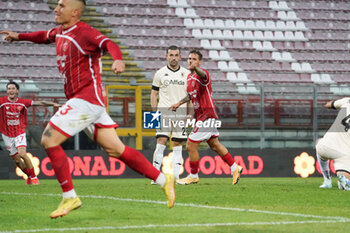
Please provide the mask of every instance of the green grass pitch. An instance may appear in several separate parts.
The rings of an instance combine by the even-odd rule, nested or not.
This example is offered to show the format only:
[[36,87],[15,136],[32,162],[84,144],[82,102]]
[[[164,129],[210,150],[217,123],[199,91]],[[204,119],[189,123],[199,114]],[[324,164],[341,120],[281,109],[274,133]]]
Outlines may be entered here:
[[198,184],[185,186],[176,185],[177,200],[174,209],[166,208],[165,198],[160,188],[154,185],[150,185],[150,181],[146,179],[78,179],[74,180],[75,188],[83,203],[81,208],[72,212],[67,216],[53,220],[49,218],[49,214],[56,208],[61,199],[60,188],[56,180],[41,180],[40,186],[26,186],[24,180],[0,180],[0,233],[49,232],[77,232],[81,233],[130,232],[136,233],[147,232],[187,232],[196,233],[211,232],[316,232],[346,232],[350,225],[350,192],[337,190],[336,179],[333,177],[333,189],[318,189],[323,178],[248,178],[242,177],[239,183],[233,187],[229,178],[201,178]]

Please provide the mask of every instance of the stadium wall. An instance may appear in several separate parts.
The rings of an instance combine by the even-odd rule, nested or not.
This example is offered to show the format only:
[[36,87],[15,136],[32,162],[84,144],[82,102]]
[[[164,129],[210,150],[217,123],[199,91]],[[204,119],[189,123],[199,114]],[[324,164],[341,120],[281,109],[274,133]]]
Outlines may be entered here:
[[[229,150],[236,162],[244,168],[243,176],[250,177],[297,177],[320,176],[320,169],[315,156],[315,150],[308,148],[296,149],[235,149]],[[113,158],[109,158],[103,151],[95,150],[83,150],[79,151],[69,150],[67,152],[73,178],[141,178],[141,176],[130,169],[121,161]],[[200,151],[201,158],[200,167],[200,177],[230,177],[230,169],[217,154],[209,151]],[[50,160],[42,150],[31,150],[27,153],[32,160],[38,177],[42,179],[48,179],[55,178],[51,165]],[[0,179],[19,179],[24,176],[20,169],[16,169],[15,165],[6,152],[0,150]],[[163,162],[163,171],[167,172],[171,172],[171,159],[172,153],[168,151],[165,155]],[[185,165],[181,170],[183,176],[190,171],[187,153],[185,151]],[[152,161],[153,150],[144,150],[143,152],[149,161]],[[332,172],[334,172],[333,163],[331,163]]]

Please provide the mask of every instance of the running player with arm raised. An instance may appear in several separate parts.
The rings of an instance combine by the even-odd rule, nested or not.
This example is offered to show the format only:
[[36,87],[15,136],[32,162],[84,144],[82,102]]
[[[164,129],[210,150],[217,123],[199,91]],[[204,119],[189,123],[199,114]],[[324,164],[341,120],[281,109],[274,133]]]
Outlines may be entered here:
[[65,216],[71,211],[80,207],[82,203],[74,190],[67,157],[61,146],[62,143],[72,136],[87,128],[94,137],[95,141],[112,157],[118,158],[134,170],[156,182],[163,190],[168,201],[168,207],[172,208],[175,202],[174,175],[166,175],[157,170],[140,152],[123,144],[119,138],[115,129],[117,125],[106,112],[106,96],[101,79],[101,56],[107,50],[113,57],[112,69],[116,73],[123,72],[125,68],[119,46],[114,43],[108,38],[89,25],[80,20],[86,5],[85,0],[59,0],[55,12],[55,20],[60,26],[47,31],[40,31],[31,33],[19,34],[8,31],[0,32],[6,35],[4,39],[8,41],[25,40],[40,43],[56,43],[57,64],[59,71],[64,80],[64,86],[65,94],[68,100],[51,119],[42,136],[42,143],[49,157],[57,179],[63,191],[63,199],[56,210],[51,213],[50,217],[55,218]]
[[[190,160],[191,173],[185,178],[181,179],[176,183],[181,184],[188,184],[197,183],[199,180],[198,173],[200,156],[199,158],[198,147],[201,141],[206,141],[211,149],[220,155],[223,160],[230,166],[233,177],[233,184],[237,184],[241,175],[243,168],[235,163],[231,155],[225,146],[218,141],[219,133],[215,125],[210,123],[215,123],[218,118],[212,97],[212,85],[209,73],[204,69],[200,68],[202,61],[202,55],[198,50],[193,50],[189,52],[188,61],[188,68],[191,72],[187,78],[187,96],[177,103],[171,106],[170,108],[175,111],[179,108],[179,106],[191,100],[193,105],[195,115],[196,123],[188,138],[186,146],[189,154]],[[206,121],[210,121],[209,127],[205,127]]]

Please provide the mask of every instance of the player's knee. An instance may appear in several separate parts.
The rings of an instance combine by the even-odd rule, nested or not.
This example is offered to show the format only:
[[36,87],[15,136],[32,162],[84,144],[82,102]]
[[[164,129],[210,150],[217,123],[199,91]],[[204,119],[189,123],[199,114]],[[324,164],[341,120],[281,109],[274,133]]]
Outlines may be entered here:
[[208,141],[208,144],[211,150],[216,151],[218,151],[221,145],[217,140],[212,139]]
[[17,154],[16,155],[11,157],[16,164],[20,164],[21,157]]
[[24,158],[22,157],[27,157],[25,149],[24,151],[18,151],[18,153],[19,157]]
[[218,146],[214,144],[209,144],[210,149],[214,151],[217,151],[218,150]]
[[191,143],[186,143],[186,149],[189,153],[195,151],[196,149],[196,147]]
[[118,158],[120,157],[123,151],[119,150],[121,149],[115,148],[104,148],[105,152],[111,157]]
[[316,151],[318,156],[322,157],[323,153],[324,155],[325,150],[324,146],[322,142],[323,141],[319,141],[316,145],[316,147],[315,145]]
[[42,136],[41,141],[41,145],[46,149],[50,147],[50,142],[49,138],[48,138],[44,136]]

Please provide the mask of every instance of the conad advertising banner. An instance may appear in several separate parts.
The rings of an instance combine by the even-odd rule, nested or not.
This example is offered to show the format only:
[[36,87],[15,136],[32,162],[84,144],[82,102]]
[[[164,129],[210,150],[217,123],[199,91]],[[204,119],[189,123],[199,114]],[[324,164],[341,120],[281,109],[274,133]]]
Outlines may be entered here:
[[[245,168],[241,176],[252,177],[299,177],[320,176],[320,169],[315,156],[315,150],[310,149],[231,149],[230,152],[237,164]],[[68,150],[67,153],[70,166],[70,171],[73,178],[140,178],[141,176],[126,166],[122,161],[107,156],[105,152],[97,150],[86,150],[78,151]],[[230,177],[230,170],[220,157],[213,152],[209,150],[199,152],[201,157],[200,164],[200,177]],[[46,155],[44,150],[29,150],[28,154],[32,161],[36,172],[39,178],[44,179],[49,178],[55,178],[50,159]],[[20,169],[16,168],[15,164],[5,151],[0,151],[0,179],[14,179],[27,178]],[[163,172],[172,172],[172,164],[171,166],[172,155],[172,151],[165,151],[162,168]],[[182,176],[187,175],[190,171],[188,155],[187,151],[183,151],[184,159],[183,166],[181,170]],[[149,161],[152,161],[153,153],[152,149],[141,151]],[[331,163],[331,169],[334,174],[333,162]]]

